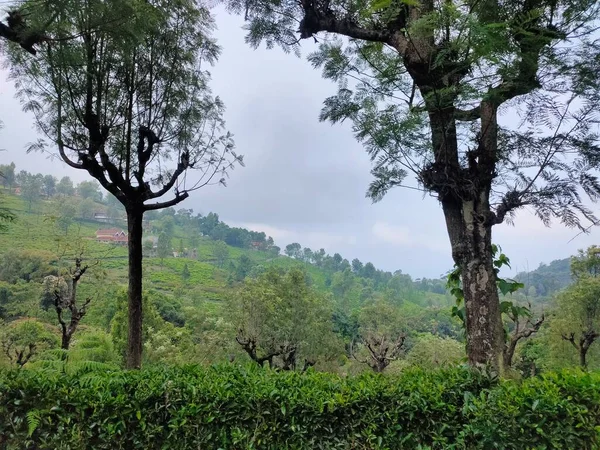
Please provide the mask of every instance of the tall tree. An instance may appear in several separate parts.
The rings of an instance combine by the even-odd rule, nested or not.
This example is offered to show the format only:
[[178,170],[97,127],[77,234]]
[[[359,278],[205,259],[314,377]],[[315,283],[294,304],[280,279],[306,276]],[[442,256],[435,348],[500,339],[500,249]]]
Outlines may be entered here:
[[[363,142],[374,164],[368,196],[379,201],[391,187],[402,186],[406,175],[413,174],[423,190],[437,197],[441,205],[455,263],[461,267],[465,289],[468,357],[471,364],[489,364],[502,369],[503,330],[491,255],[492,227],[512,219],[516,211],[528,205],[546,225],[555,217],[568,226],[585,228],[581,218],[595,220],[580,198],[581,188],[595,201],[600,194],[600,184],[594,173],[599,163],[594,115],[598,109],[600,83],[595,75],[600,69],[596,30],[600,4],[593,0],[544,0],[499,2],[492,0],[391,0],[356,2],[345,0],[230,0],[230,7],[244,14],[250,22],[247,40],[252,46],[281,44],[286,50],[298,48],[299,39],[315,38],[323,32],[332,34],[309,59],[314,66],[322,69],[324,76],[339,83],[338,93],[326,100],[320,119],[335,122],[351,120],[356,138]],[[515,120],[499,120],[499,111],[510,111]]]
[[158,236],[157,247],[157,254],[161,261],[161,265],[164,258],[165,258],[172,254],[172,250],[171,239],[167,233],[163,232]]
[[19,175],[19,182],[21,186],[21,195],[24,200],[27,201],[28,206],[28,210],[31,210],[33,203],[39,200],[42,194],[43,180],[43,176],[39,174],[34,175],[27,172],[22,171]]
[[229,248],[225,242],[221,241],[215,241],[213,248],[213,255],[215,259],[218,266],[222,267],[229,257]]
[[[15,182],[15,175],[16,177],[15,170],[16,167],[13,161],[10,165],[0,165],[0,181],[3,187],[7,187],[12,188]],[[1,129],[1,123],[0,126]]]
[[77,210],[76,204],[71,201],[63,201],[56,203],[55,211],[57,215],[56,220],[56,224],[59,229],[65,232],[65,235],[68,234],[69,229],[73,222],[76,214]]
[[[190,0],[176,0],[140,2],[132,0],[116,0],[108,4],[98,0],[69,3],[71,10],[61,15],[47,30],[55,39],[36,60],[18,49],[9,53],[11,72],[19,87],[19,94],[27,100],[26,107],[34,113],[39,127],[48,140],[37,142],[31,150],[43,149],[50,142],[57,147],[61,157],[70,167],[86,171],[124,205],[127,214],[129,262],[129,315],[127,368],[137,368],[141,366],[142,338],[142,225],[144,212],[170,207],[183,201],[195,190],[219,180],[224,183],[224,174],[242,159],[233,152],[232,138],[224,129],[222,101],[213,97],[208,87],[209,73],[200,65],[215,62],[220,50],[210,35],[214,24],[208,11]],[[33,8],[29,21],[42,20]],[[195,168],[197,175],[185,175]]]
[[102,201],[102,194],[100,190],[100,187],[97,182],[93,181],[83,181],[78,184],[77,188],[77,192],[81,198],[86,199],[90,199],[94,201]]
[[[10,188],[14,182],[14,176],[15,178],[14,170],[15,166],[13,162],[8,166],[0,165],[0,179],[5,187],[7,184]],[[14,221],[16,217],[9,209],[3,206],[0,206],[0,232],[6,231],[8,223]],[[2,124],[0,123],[0,129]],[[5,175],[8,173],[10,175]]]
[[42,180],[43,184],[43,188],[45,196],[48,198],[52,197],[56,192],[56,183],[57,181],[55,177],[51,175],[45,175]]
[[61,179],[56,186],[56,193],[63,196],[73,196],[75,193],[75,188],[74,188],[72,180],[67,176],[66,176],[62,178]]

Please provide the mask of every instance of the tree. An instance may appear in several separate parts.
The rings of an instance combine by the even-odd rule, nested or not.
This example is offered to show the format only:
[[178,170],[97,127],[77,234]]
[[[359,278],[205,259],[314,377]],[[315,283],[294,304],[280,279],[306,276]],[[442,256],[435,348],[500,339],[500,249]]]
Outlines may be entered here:
[[95,206],[94,201],[90,198],[83,198],[78,204],[78,216],[84,219],[89,219],[94,217],[94,210]]
[[42,296],[42,303],[47,305],[49,296],[53,300],[52,303],[56,312],[61,331],[61,349],[68,350],[73,336],[77,329],[80,322],[87,313],[87,308],[93,298],[88,296],[80,307],[77,303],[77,288],[80,281],[83,276],[90,267],[87,265],[82,265],[82,257],[77,257],[73,268],[69,269],[67,278],[68,284],[64,277],[49,276],[44,279],[44,288]]
[[56,194],[56,185],[57,181],[55,177],[51,175],[45,175],[43,178],[43,190],[46,197],[49,198]]
[[150,256],[153,254],[154,248],[154,242],[152,239],[148,239],[143,242],[143,254],[146,256]]
[[364,347],[363,355],[352,349],[352,355],[358,361],[369,366],[375,373],[382,373],[391,362],[399,359],[403,351],[406,337],[399,309],[383,301],[375,301],[361,309],[359,316],[359,330],[360,341]]
[[300,244],[298,243],[293,243],[286,245],[286,246],[284,251],[287,256],[293,258],[297,258],[301,257],[302,253],[302,248]]
[[[598,49],[600,45],[595,34],[600,3],[592,1],[541,0],[533,2],[451,1],[390,1],[375,2],[264,0],[252,1],[230,0],[229,6],[249,19],[247,42],[256,47],[264,40],[269,48],[278,43],[285,49],[298,50],[298,39],[316,38],[321,32],[332,33],[309,58],[313,66],[322,69],[324,76],[339,83],[338,94],[326,99],[320,118],[332,122],[351,121],[356,138],[364,144],[373,162],[373,180],[367,194],[375,201],[381,200],[390,188],[402,186],[408,174],[414,175],[422,190],[437,197],[441,205],[454,260],[461,268],[466,297],[467,351],[471,365],[487,364],[502,369],[503,330],[491,255],[492,227],[512,219],[517,211],[527,205],[547,226],[554,217],[566,225],[585,229],[582,219],[596,220],[580,199],[581,188],[595,201],[600,193],[600,185],[594,173],[599,164],[594,114],[598,109],[600,83],[594,75],[599,70]],[[510,110],[520,121],[499,121],[498,112]]]
[[245,279],[249,274],[252,268],[253,264],[252,260],[246,255],[240,255],[237,265],[235,267],[235,278],[237,281],[241,281]]
[[354,259],[353,259],[351,263],[352,269],[353,272],[360,276],[362,273],[363,267],[364,267],[362,262],[358,259],[356,258]]
[[49,252],[30,250],[21,250],[9,249],[3,253],[0,259],[0,280],[14,284],[21,280],[26,282],[41,281],[46,275],[56,274],[56,269],[54,266],[56,262],[56,258]]
[[8,319],[8,313],[7,308],[8,304],[12,301],[14,296],[12,291],[9,287],[5,286],[0,286],[0,321]]
[[375,278],[377,270],[371,262],[367,262],[364,266],[362,272],[362,276],[366,278],[373,279]]
[[504,369],[512,368],[513,363],[513,359],[517,345],[521,340],[529,338],[533,334],[538,332],[545,320],[544,313],[536,320],[534,320],[531,311],[531,306],[527,307],[519,306],[507,301],[502,301],[500,307],[502,312],[508,319],[512,328],[511,332],[506,333],[505,344],[503,353]]
[[577,255],[571,259],[571,270],[575,283],[568,287],[557,296],[557,308],[551,326],[556,332],[560,333],[561,338],[570,343],[577,352],[580,366],[586,368],[588,364],[587,355],[592,344],[600,338],[600,249],[596,246],[591,246],[586,251],[580,250]]
[[16,167],[13,161],[10,165],[0,165],[0,181],[3,187],[12,188],[15,183],[15,169]]
[[96,201],[98,202],[102,200],[102,192],[100,191],[100,187],[97,182],[93,181],[83,181],[78,184],[77,188],[77,192],[80,197],[84,199],[89,199],[92,201]]
[[14,222],[16,219],[16,217],[13,212],[9,209],[3,206],[0,206],[0,232],[5,232],[8,228],[8,223]]
[[430,333],[424,333],[417,338],[415,343],[407,353],[407,362],[430,370],[440,367],[454,366],[460,363],[465,357],[465,351],[464,344],[448,337],[442,337],[434,335]]
[[214,257],[218,267],[222,267],[229,257],[229,248],[225,242],[221,241],[216,241],[213,246],[213,257]]
[[161,260],[161,264],[163,259],[171,255],[172,251],[171,239],[165,232],[159,234],[157,245],[157,255]]
[[191,274],[190,276],[190,272],[187,263],[185,263],[183,267],[181,275],[182,279],[183,282],[186,283],[189,281]]
[[[243,159],[233,152],[232,137],[224,131],[223,102],[212,96],[208,87],[209,74],[200,63],[213,63],[220,50],[209,34],[214,26],[208,11],[190,0],[140,3],[129,0],[116,0],[110,6],[95,1],[93,7],[87,2],[69,4],[77,13],[63,14],[46,28],[55,41],[36,60],[20,51],[9,52],[11,73],[19,85],[21,95],[28,100],[26,107],[33,111],[38,125],[48,140],[35,143],[31,150],[43,150],[48,142],[57,147],[61,157],[70,167],[86,171],[124,205],[128,222],[129,288],[128,368],[140,368],[142,348],[142,226],[144,212],[170,207],[182,202],[195,190],[219,180],[224,184],[226,172]],[[40,22],[43,11],[34,8],[27,20]],[[199,172],[192,183],[183,175],[193,168]],[[111,26],[94,26],[106,23]]]
[[307,247],[303,249],[303,260],[309,263],[312,263],[313,261],[313,253],[311,249]]
[[75,189],[72,181],[67,175],[59,181],[56,187],[56,193],[63,196],[68,197],[75,195]]
[[238,293],[229,300],[229,309],[232,322],[236,330],[236,341],[252,360],[261,366],[265,364],[285,370],[304,370],[320,361],[325,361],[339,355],[339,348],[331,328],[331,312],[325,298],[307,285],[306,275],[298,269],[293,269],[286,273],[281,272],[276,269],[270,269],[256,279],[247,279]]
[[57,345],[57,340],[55,335],[51,333],[39,322],[35,320],[25,319],[11,322],[0,331],[0,342],[4,355],[20,369],[37,355],[45,350],[53,348]]
[[19,182],[21,186],[21,195],[24,200],[28,202],[28,210],[31,210],[32,204],[40,199],[42,191],[43,182],[43,178],[40,173],[35,175],[22,171],[19,177]]
[[[545,320],[544,314],[534,322],[530,304],[528,307],[518,305],[509,300],[505,300],[500,303],[500,311],[504,324],[504,318],[508,322],[504,330],[504,338],[502,368],[507,372],[511,367],[516,348],[519,342],[538,332]],[[511,279],[500,278],[499,274],[501,267],[506,266],[510,267],[510,260],[501,250],[499,246],[492,244],[491,250],[493,261],[495,281],[498,289],[503,295],[512,294],[526,286],[522,283]],[[458,317],[465,327],[465,315],[466,307],[462,305],[465,295],[461,282],[461,269],[455,265],[455,269],[448,274],[446,287],[455,298],[457,305],[452,308],[452,315]]]
[[194,249],[198,250],[197,249],[200,243],[201,238],[200,234],[197,230],[193,229],[189,231],[189,244],[192,250]]
[[66,235],[75,217],[76,213],[76,208],[75,204],[71,201],[60,201],[56,206],[57,216],[56,220],[56,224],[59,229],[64,231]]

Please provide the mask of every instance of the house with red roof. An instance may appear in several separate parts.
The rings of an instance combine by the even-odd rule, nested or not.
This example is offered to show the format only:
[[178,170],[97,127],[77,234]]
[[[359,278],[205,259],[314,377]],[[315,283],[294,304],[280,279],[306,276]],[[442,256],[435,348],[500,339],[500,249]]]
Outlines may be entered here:
[[96,231],[96,238],[98,242],[109,243],[120,245],[127,245],[128,239],[127,233],[121,229],[113,228],[107,229],[100,229]]

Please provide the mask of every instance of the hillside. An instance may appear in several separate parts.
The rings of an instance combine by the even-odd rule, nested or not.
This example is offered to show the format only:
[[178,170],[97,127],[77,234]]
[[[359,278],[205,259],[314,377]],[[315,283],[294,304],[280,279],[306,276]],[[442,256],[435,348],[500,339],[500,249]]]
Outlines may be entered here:
[[[283,255],[270,237],[265,234],[227,226],[213,213],[193,216],[193,211],[168,209],[156,214],[148,214],[144,234],[144,287],[150,302],[149,309],[157,314],[153,327],[175,333],[180,328],[192,342],[219,346],[217,354],[232,351],[233,339],[222,342],[227,326],[227,305],[245,279],[256,277],[270,268],[290,269],[299,268],[305,273],[311,285],[332,301],[334,326],[345,339],[353,336],[359,308],[376,299],[385,299],[405,311],[404,316],[414,318],[410,329],[455,334],[457,329],[449,314],[451,299],[445,292],[443,280],[412,280],[409,275],[379,271],[370,263],[350,262],[337,254],[330,256],[323,250],[302,249],[299,244],[288,244]],[[42,280],[45,275],[62,273],[73,265],[75,257],[81,256],[90,269],[80,284],[79,295],[92,297],[88,313],[81,322],[82,330],[95,330],[112,335],[112,345],[119,346],[118,330],[124,313],[124,292],[127,282],[127,252],[125,246],[97,241],[96,232],[100,229],[125,229],[121,207],[97,192],[91,196],[78,187],[67,194],[27,196],[22,190],[7,186],[0,195],[1,204],[14,213],[15,219],[0,236],[1,259],[0,268],[0,318],[10,322],[23,317],[36,318],[51,327],[56,326],[56,315],[52,308],[40,309],[40,300],[43,296]]]
[[525,284],[525,288],[529,296],[533,298],[542,298],[549,297],[568,286],[572,282],[570,268],[570,258],[555,260],[547,264],[542,263],[537,269],[527,272],[526,271],[520,272],[515,276],[515,279]]

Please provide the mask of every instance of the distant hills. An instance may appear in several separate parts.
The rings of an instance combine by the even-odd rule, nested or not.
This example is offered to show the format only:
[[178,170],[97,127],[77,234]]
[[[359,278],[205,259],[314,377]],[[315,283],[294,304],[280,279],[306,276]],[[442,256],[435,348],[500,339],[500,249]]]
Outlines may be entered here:
[[516,280],[524,283],[528,292],[526,293],[531,297],[548,297],[563,289],[571,283],[570,258],[555,260],[547,264],[542,263],[537,269],[527,272],[519,272],[515,277]]

